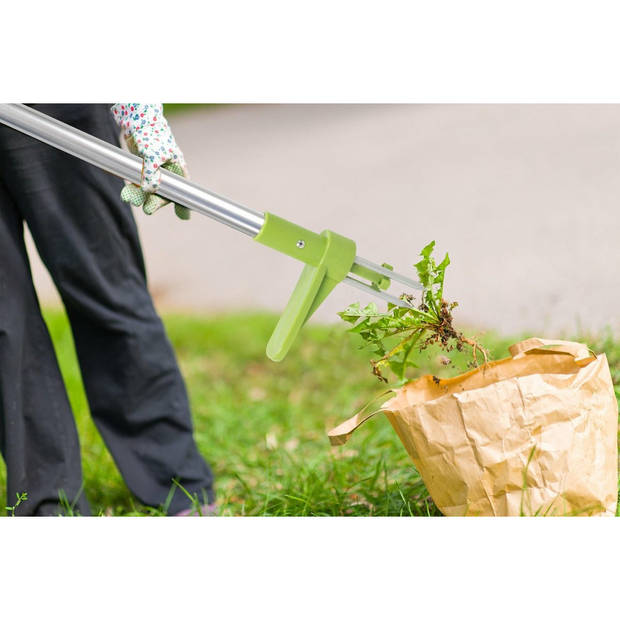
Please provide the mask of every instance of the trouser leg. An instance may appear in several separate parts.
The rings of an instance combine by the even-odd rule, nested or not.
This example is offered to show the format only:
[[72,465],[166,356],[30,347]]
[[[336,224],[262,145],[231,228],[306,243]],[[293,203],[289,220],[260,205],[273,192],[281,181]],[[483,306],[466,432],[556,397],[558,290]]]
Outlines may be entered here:
[[68,501],[75,504],[75,511],[89,515],[89,509],[83,494],[76,500],[82,484],[79,444],[75,423],[49,335],[41,314],[31,277],[27,255],[24,245],[22,220],[0,183],[0,445],[7,471],[7,506],[16,504],[16,494],[27,493],[29,498],[15,509],[15,515],[49,515],[59,513],[59,494],[64,493]]
[[[212,473],[198,451],[194,438],[187,393],[175,356],[147,289],[142,255],[136,227],[130,207],[119,200],[122,182],[96,168],[7,128],[2,139],[4,164],[0,169],[26,220],[39,251],[61,295],[70,320],[85,388],[93,419],[130,489],[143,503],[156,506],[164,502],[176,478],[186,489],[209,501],[213,500]],[[117,132],[107,106],[76,105],[72,106],[37,106],[43,111],[104,140],[115,143]],[[188,506],[188,499],[177,489],[170,506],[171,514]]]

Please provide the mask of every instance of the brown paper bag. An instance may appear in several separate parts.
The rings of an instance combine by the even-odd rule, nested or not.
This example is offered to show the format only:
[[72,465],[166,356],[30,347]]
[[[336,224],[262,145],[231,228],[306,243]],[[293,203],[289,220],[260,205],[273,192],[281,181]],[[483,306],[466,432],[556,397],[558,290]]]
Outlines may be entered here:
[[618,468],[617,440],[618,409],[606,355],[592,355],[584,344],[532,338],[509,347],[512,357],[493,362],[462,375],[436,383],[428,374],[401,387],[379,410],[369,414],[357,414],[327,433],[333,446],[345,443],[356,428],[378,412],[385,413],[418,469],[434,502],[445,515],[616,515]]

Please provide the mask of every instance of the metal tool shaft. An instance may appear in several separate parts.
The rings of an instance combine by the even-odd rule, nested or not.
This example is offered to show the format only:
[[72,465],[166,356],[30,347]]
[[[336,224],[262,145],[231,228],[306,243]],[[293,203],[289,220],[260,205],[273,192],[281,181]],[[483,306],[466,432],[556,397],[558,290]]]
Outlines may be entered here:
[[[22,104],[0,104],[0,122],[91,164],[138,185],[141,181],[142,165],[141,158]],[[159,195],[228,226],[253,238],[261,231],[266,220],[265,215],[210,192],[182,177],[162,168]],[[374,272],[413,288],[422,288],[420,284],[404,276],[357,256],[354,264],[369,269]],[[347,275],[344,282],[374,296],[403,307],[410,307],[406,302]]]
[[[133,183],[140,184],[142,168],[142,159],[130,153],[37,111],[22,104],[0,104],[0,122],[50,145]],[[264,222],[264,215],[208,191],[186,179],[162,169],[161,182],[158,194],[168,199],[216,220],[252,237],[256,237]]]

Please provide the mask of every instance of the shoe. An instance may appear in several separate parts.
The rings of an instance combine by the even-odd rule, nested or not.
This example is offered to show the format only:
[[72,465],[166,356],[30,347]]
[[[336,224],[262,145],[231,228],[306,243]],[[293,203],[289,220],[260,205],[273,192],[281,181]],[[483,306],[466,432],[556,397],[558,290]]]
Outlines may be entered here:
[[191,516],[216,516],[218,512],[218,508],[215,502],[214,503],[200,506],[200,513],[197,508],[193,506],[189,508],[179,512],[173,515],[178,517]]

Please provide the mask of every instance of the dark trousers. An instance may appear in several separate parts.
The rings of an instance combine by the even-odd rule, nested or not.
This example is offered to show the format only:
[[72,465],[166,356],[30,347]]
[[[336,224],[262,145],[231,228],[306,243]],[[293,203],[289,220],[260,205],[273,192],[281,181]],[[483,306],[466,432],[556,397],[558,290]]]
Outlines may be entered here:
[[[91,415],[130,490],[141,502],[155,507],[164,503],[176,479],[204,503],[213,501],[212,474],[195,444],[187,394],[174,354],[147,288],[143,258],[131,207],[119,200],[122,181],[96,168],[0,124],[0,446],[7,468],[7,504],[12,505],[16,492],[28,492],[28,500],[20,505],[15,514],[51,514],[57,511],[60,490],[73,502],[82,484],[79,444],[74,420],[46,326],[43,321],[33,284],[23,238],[23,222],[27,223],[40,254],[60,294],[69,318]],[[118,146],[118,130],[106,105],[35,105],[36,109]],[[177,488],[169,508],[171,515],[189,506],[188,498]],[[77,500],[77,510],[88,515],[88,505],[82,493]]]

